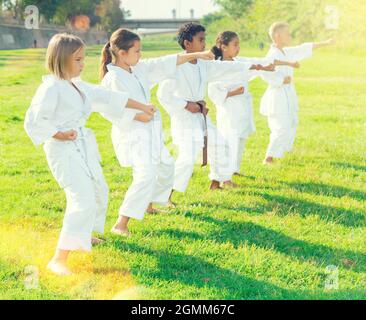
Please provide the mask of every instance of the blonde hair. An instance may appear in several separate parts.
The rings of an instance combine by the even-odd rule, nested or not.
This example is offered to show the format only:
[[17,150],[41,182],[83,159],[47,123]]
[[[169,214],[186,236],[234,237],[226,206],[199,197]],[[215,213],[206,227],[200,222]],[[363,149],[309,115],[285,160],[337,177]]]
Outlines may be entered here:
[[82,39],[74,35],[65,33],[60,33],[62,34],[57,34],[52,37],[49,43],[46,54],[46,68],[53,74],[57,77],[61,79],[66,79],[66,72],[65,72],[69,58],[73,54],[81,48],[85,48],[85,44]]
[[272,24],[269,30],[269,35],[272,40],[273,41],[274,41],[275,35],[281,31],[282,30],[290,27],[288,23],[282,22],[276,22]]

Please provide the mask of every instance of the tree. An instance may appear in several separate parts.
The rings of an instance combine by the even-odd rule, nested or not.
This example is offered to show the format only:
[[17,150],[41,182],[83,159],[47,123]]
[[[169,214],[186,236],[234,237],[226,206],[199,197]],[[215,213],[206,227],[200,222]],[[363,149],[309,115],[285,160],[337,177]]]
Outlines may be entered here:
[[120,27],[125,16],[129,14],[128,12],[121,9],[121,0],[103,0],[98,7],[98,14],[100,18],[100,22],[102,29],[110,33],[119,28]]
[[51,22],[59,6],[63,4],[65,2],[62,0],[25,0],[21,1],[21,8],[24,13],[24,11],[25,7],[29,5],[36,5],[39,10],[39,15],[43,17],[45,21],[50,22]]
[[214,0],[214,2],[222,8],[229,15],[237,18],[242,16],[246,14],[255,0]]

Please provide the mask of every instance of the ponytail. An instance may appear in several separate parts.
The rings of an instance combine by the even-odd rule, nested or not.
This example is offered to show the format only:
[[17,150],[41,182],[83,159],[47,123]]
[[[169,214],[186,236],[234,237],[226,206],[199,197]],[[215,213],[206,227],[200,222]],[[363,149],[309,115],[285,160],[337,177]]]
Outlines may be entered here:
[[211,49],[215,56],[215,60],[222,59],[223,59],[223,55],[222,46],[224,45],[228,46],[229,44],[233,39],[238,37],[238,36],[235,32],[229,31],[225,31],[218,34],[216,41],[216,45]]
[[105,45],[102,50],[101,56],[100,69],[100,77],[102,80],[108,71],[107,65],[111,63],[112,61],[112,54],[110,49],[111,45],[109,40]]
[[101,53],[100,70],[100,74],[101,80],[108,72],[107,65],[113,62],[113,58],[116,59],[120,50],[127,51],[134,46],[135,41],[140,41],[140,37],[136,34],[129,30],[128,29],[120,28],[112,34],[110,39],[103,48]]
[[213,46],[211,50],[215,56],[215,60],[221,60],[223,58],[223,54],[222,49],[215,45],[216,46]]

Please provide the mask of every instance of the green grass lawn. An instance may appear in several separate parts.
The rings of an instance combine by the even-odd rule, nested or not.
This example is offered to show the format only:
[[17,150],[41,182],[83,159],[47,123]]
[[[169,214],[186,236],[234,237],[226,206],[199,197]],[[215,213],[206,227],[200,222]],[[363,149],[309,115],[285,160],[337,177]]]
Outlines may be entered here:
[[[303,63],[296,80],[301,103],[300,124],[295,151],[275,166],[268,168],[261,165],[269,136],[266,119],[258,114],[259,100],[265,89],[265,83],[256,79],[251,86],[255,101],[255,115],[257,133],[251,137],[242,166],[245,177],[234,179],[242,188],[232,191],[208,192],[208,169],[198,165],[186,194],[174,196],[179,207],[155,216],[147,216],[145,220],[131,223],[132,239],[122,239],[111,235],[109,231],[117,216],[119,206],[131,181],[131,171],[120,167],[115,157],[110,138],[110,124],[98,115],[92,115],[88,125],[95,130],[103,158],[104,171],[111,190],[106,230],[106,244],[96,248],[91,255],[79,253],[71,255],[70,266],[77,275],[60,279],[46,272],[45,265],[52,255],[62,223],[65,202],[64,195],[51,176],[42,148],[35,148],[23,130],[24,114],[44,72],[43,64],[45,49],[31,49],[15,51],[0,51],[0,200],[0,299],[172,299],[366,299],[366,178],[365,143],[366,61],[363,55],[318,51],[313,59]],[[84,79],[96,83],[98,79],[99,48],[89,48]],[[178,49],[146,41],[144,56],[151,57],[171,53]],[[328,290],[325,285],[330,276],[326,268],[333,265],[338,268],[338,289]],[[26,286],[28,265],[38,268],[38,286],[32,289]],[[174,153],[169,134],[169,118],[164,114],[167,143]],[[251,56],[265,54],[254,49],[243,49],[241,53]],[[210,112],[213,120],[215,112],[212,104]],[[157,102],[154,89],[153,102]]]

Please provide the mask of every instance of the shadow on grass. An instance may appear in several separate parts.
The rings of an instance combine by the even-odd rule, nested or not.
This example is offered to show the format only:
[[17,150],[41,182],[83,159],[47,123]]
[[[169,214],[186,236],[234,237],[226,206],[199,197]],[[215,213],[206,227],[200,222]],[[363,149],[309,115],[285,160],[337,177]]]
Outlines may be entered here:
[[204,239],[222,243],[230,242],[236,247],[245,243],[266,249],[273,249],[280,253],[284,254],[297,259],[303,262],[315,262],[320,267],[324,267],[328,265],[344,266],[351,269],[356,272],[366,272],[366,254],[342,249],[332,248],[325,245],[318,244],[314,244],[287,236],[282,233],[259,225],[251,222],[244,222],[220,220],[206,215],[188,213],[184,216],[197,220],[200,220],[217,226],[216,231],[208,232],[207,236],[203,237],[198,233],[181,231],[177,229],[167,229],[158,231],[158,234],[167,234],[171,237],[180,239],[187,238],[194,240]]
[[332,162],[331,164],[336,167],[338,168],[345,169],[350,169],[358,171],[365,172],[366,174],[366,166],[358,165],[353,164],[344,162]]
[[[218,298],[227,299],[294,299],[299,298],[297,294],[264,281],[258,281],[242,275],[230,270],[222,268],[197,257],[180,253],[173,253],[169,251],[156,250],[134,244],[121,242],[119,241],[113,245],[120,250],[127,250],[144,255],[150,255],[156,259],[157,264],[155,268],[146,269],[143,265],[133,267],[131,273],[140,278],[144,279],[142,284],[148,287],[154,281],[162,281],[170,282],[177,281],[184,285],[192,286],[198,288],[211,288],[218,291],[222,292]],[[174,299],[174,295],[170,298]]]
[[[137,244],[118,240],[113,243],[114,249],[125,251],[131,251],[143,255],[151,255],[156,261],[156,267],[152,268],[145,268],[143,261],[133,265],[131,271],[138,283],[151,289],[152,283],[158,281],[165,281],[169,286],[169,282],[176,282],[199,289],[204,289],[208,288],[221,293],[216,296],[217,299],[253,300],[257,299],[264,300],[285,299],[289,300],[296,299],[348,299],[366,297],[366,292],[361,290],[357,291],[351,290],[333,293],[324,291],[319,287],[319,291],[293,290],[286,289],[262,280],[257,280],[238,273],[232,270],[226,269],[206,261],[198,257],[181,253],[172,253],[171,251],[157,250],[137,245]],[[178,237],[186,235],[178,233]],[[202,298],[199,294],[196,298]],[[176,298],[172,295],[171,299]],[[171,236],[177,237],[177,234]]]
[[[265,204],[260,204],[255,207],[250,207],[240,204],[232,206],[223,203],[215,204],[203,201],[191,203],[195,206],[199,205],[204,207],[236,211],[242,211],[251,214],[262,214],[275,211],[275,214],[279,216],[286,216],[290,214],[298,214],[303,217],[310,215],[316,215],[321,219],[327,222],[331,222],[342,225],[346,227],[362,227],[366,226],[366,212],[362,212],[351,209],[340,208],[293,197],[289,197],[271,194],[269,189],[265,186],[260,186],[253,188],[249,187],[244,190],[236,190],[232,193],[239,194],[248,194],[262,198],[268,202]],[[333,197],[342,197],[347,196],[359,201],[366,201],[366,193],[359,191],[337,186],[337,187],[324,184],[312,183],[282,183],[300,192],[312,193],[317,195],[321,194]],[[266,187],[269,191],[265,192],[261,192],[257,189],[266,189]]]
[[[315,183],[313,182],[309,183],[295,182],[286,183],[286,185],[300,192],[311,193],[317,195],[322,195],[339,198],[344,197],[349,197],[359,201],[366,201],[366,193],[358,190],[355,190],[340,186],[329,185],[321,183]],[[366,166],[365,169],[366,171]]]

